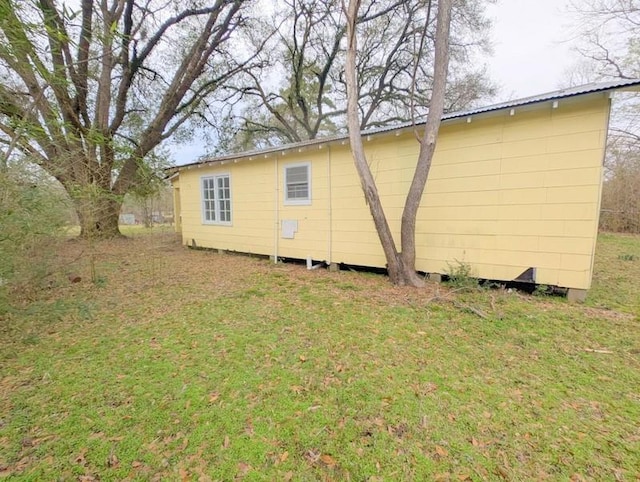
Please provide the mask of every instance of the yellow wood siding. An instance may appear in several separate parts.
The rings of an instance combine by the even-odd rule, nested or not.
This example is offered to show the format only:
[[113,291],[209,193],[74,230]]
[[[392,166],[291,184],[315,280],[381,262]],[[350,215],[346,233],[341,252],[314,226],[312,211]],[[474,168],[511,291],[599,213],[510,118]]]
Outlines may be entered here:
[[[470,263],[474,277],[511,280],[530,267],[535,267],[537,283],[585,289],[589,288],[597,229],[603,158],[609,110],[608,96],[596,94],[560,101],[557,109],[548,103],[516,109],[513,116],[509,110],[443,123],[417,222],[417,267],[420,271],[443,273],[458,262]],[[385,261],[347,144],[337,142],[330,145],[312,146],[251,159],[245,159],[180,170],[179,194],[184,242],[208,247],[291,258],[302,258],[383,268]],[[412,131],[397,131],[376,135],[364,144],[391,228],[398,239],[402,209],[416,161],[418,144]],[[205,225],[202,221],[201,176],[228,173],[231,175],[232,203],[232,226]],[[284,201],[284,166],[309,161],[312,175],[311,205],[286,205]],[[295,221],[299,227],[292,240],[283,238],[281,230],[282,221]]]

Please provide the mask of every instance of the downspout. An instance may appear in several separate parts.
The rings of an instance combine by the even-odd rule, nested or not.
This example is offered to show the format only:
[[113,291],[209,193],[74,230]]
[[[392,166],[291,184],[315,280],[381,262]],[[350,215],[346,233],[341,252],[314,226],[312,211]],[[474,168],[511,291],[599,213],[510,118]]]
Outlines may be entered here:
[[274,195],[274,250],[273,259],[274,257],[274,264],[278,263],[279,234],[279,193],[278,170],[278,157],[277,153],[274,157],[274,186],[275,190]]
[[328,239],[328,248],[326,264],[327,266],[331,266],[332,254],[332,235],[333,231],[332,214],[332,188],[331,165],[331,146],[330,142],[327,146],[327,168],[328,190],[328,222],[329,226]]

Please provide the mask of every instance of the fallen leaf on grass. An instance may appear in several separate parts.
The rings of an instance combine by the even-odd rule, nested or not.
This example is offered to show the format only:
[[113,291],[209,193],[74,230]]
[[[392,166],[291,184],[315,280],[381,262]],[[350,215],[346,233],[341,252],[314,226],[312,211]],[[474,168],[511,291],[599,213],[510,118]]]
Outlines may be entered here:
[[433,476],[433,480],[436,482],[449,482],[451,479],[451,474],[447,473],[438,473]]
[[334,458],[327,454],[325,454],[320,457],[321,462],[328,467],[331,468],[335,467],[337,464],[336,460]]
[[248,472],[252,470],[252,469],[251,465],[244,462],[239,462],[237,466],[238,470],[238,477],[242,477],[246,476]]
[[111,468],[117,468],[120,466],[120,462],[116,455],[113,453],[111,453],[108,458],[107,462],[107,466]]
[[342,383],[339,379],[333,376],[329,375],[329,376],[324,377],[323,383],[324,387],[328,387],[332,385],[332,384],[336,384],[341,385]]
[[440,457],[447,457],[449,454],[448,449],[447,451],[444,447],[436,445],[435,450],[436,454]]
[[437,391],[438,385],[432,382],[428,382],[424,384],[416,384],[418,383],[412,385],[414,392],[417,397],[431,394]]
[[81,449],[79,454],[74,458],[75,463],[83,465],[87,462],[86,461],[85,456],[88,450],[86,447]]
[[225,435],[222,446],[225,449],[229,448],[230,444],[230,439],[228,435]]
[[[26,446],[35,447],[45,442],[56,438],[56,436],[54,435],[46,435],[48,436],[44,436],[30,439],[32,438],[23,439],[23,446]],[[28,440],[28,445],[24,445],[26,441],[27,442]]]
[[512,478],[509,474],[509,472],[504,468],[499,466],[497,468],[496,466],[495,472],[503,479],[508,481],[513,479]]
[[184,452],[186,449],[189,443],[189,439],[185,436],[182,443],[180,449],[178,449],[182,452]]
[[317,451],[312,449],[307,451],[306,451],[304,455],[305,459],[312,464],[317,462],[320,457],[320,453]]
[[283,478],[284,482],[290,482],[293,478],[293,471],[288,471]]
[[475,447],[480,447],[485,445],[483,444],[473,437],[471,439],[471,444]]
[[186,482],[190,480],[190,478],[189,474],[185,468],[181,467],[179,470],[180,479],[182,482]]
[[209,403],[215,403],[220,397],[220,393],[218,392],[211,392],[209,395]]
[[15,464],[14,468],[16,472],[21,472],[27,468],[31,463],[31,457],[27,456],[26,456],[21,459]]

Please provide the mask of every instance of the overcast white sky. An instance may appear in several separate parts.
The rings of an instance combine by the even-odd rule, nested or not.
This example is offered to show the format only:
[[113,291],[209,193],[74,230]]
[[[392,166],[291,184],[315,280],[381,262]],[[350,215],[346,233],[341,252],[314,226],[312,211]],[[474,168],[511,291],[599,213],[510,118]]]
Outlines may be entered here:
[[496,100],[499,101],[539,94],[561,88],[564,74],[579,57],[572,49],[575,44],[575,36],[576,26],[572,17],[567,11],[567,0],[498,0],[496,4],[490,6],[487,10],[494,23],[492,33],[495,54],[487,60],[490,76],[501,88]]

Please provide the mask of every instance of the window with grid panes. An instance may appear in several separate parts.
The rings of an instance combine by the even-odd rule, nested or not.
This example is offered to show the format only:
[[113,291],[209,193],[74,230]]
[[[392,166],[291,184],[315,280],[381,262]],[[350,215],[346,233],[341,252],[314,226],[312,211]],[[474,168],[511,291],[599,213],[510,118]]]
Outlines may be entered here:
[[231,198],[230,175],[224,174],[222,175],[209,176],[201,178],[202,188],[202,196],[203,222],[206,224],[231,224],[232,214]]

